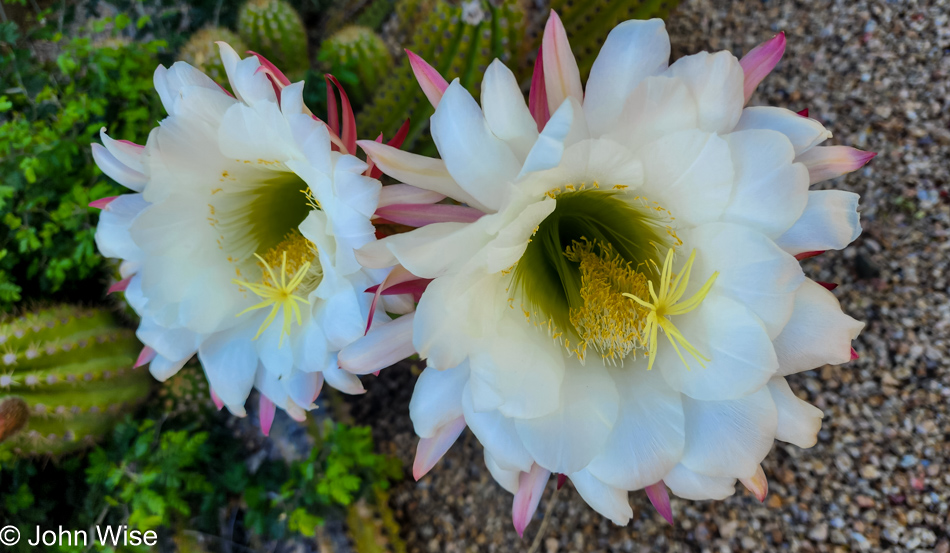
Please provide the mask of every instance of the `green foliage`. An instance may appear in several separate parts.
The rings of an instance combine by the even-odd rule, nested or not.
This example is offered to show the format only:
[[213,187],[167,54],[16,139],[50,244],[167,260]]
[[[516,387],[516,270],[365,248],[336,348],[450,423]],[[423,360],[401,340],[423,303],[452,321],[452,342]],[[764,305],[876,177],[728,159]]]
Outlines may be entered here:
[[306,460],[292,463],[281,481],[280,490],[275,496],[259,486],[248,489],[245,496],[249,509],[244,522],[259,534],[270,528],[272,533],[282,535],[283,528],[274,521],[286,513],[286,530],[311,537],[328,513],[340,514],[359,497],[370,493],[375,488],[386,490],[390,482],[401,478],[402,470],[398,460],[375,453],[370,428],[335,424],[328,420],[321,430],[321,441],[317,443]]
[[0,360],[0,412],[4,413],[0,450],[21,455],[59,454],[80,448],[108,432],[120,414],[144,400],[149,392],[152,379],[145,368],[134,369],[133,365],[141,347],[131,330],[117,327],[109,311],[64,306],[30,313],[0,325],[0,341],[3,345]]
[[356,18],[355,23],[360,26],[378,30],[394,10],[395,0],[371,0]]
[[625,20],[636,19],[665,18],[674,7],[678,4],[680,0],[628,0],[624,1],[608,0],[551,0],[551,8],[557,11],[563,22],[582,77],[585,81],[607,34],[618,24]]
[[[450,83],[456,77],[477,99],[480,91],[481,75],[494,58],[510,61],[514,46],[520,38],[522,30],[522,11],[516,0],[467,4],[463,7],[445,0],[404,0],[396,7],[397,17],[412,41],[408,48],[432,64]],[[408,62],[403,58],[377,89],[371,102],[357,118],[359,137],[375,137],[382,131],[386,137],[392,137],[407,117],[411,119],[411,127],[404,147],[424,151],[429,140],[425,135],[430,117],[434,111],[416,82]]]
[[306,33],[301,17],[291,5],[283,0],[249,0],[239,11],[237,27],[238,33],[250,49],[264,56],[284,72],[292,80],[298,80],[310,66]]
[[144,138],[160,114],[151,79],[163,41],[138,43],[125,40],[118,34],[132,24],[127,16],[96,21],[89,31],[101,35],[111,28],[113,37],[94,41],[87,36],[66,39],[49,24],[22,33],[13,22],[0,24],[0,81],[6,84],[0,101],[0,174],[4,175],[0,193],[0,309],[7,310],[22,298],[64,292],[81,297],[100,276],[101,256],[96,252],[94,241],[96,210],[86,207],[91,200],[120,193],[119,187],[102,177],[91,158],[90,146],[103,126],[117,139]]
[[238,35],[227,29],[216,27],[207,27],[192,35],[179,52],[179,59],[201,70],[219,84],[226,85],[228,79],[219,55],[219,51],[216,41],[222,41],[227,43],[242,56],[248,49]]
[[342,29],[324,41],[321,45],[318,59],[326,66],[329,73],[334,75],[344,84],[348,95],[356,106],[361,106],[376,89],[380,81],[388,72],[392,64],[392,58],[384,41],[371,29],[358,26],[350,26]]

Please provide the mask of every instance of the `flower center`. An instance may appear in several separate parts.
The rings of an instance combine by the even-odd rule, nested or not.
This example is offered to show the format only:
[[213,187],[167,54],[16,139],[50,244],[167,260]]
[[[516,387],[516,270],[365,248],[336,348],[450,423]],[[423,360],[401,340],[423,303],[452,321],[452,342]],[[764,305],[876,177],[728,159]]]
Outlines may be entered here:
[[[583,360],[590,348],[598,353],[606,363],[617,364],[640,351],[649,353],[651,369],[657,352],[656,329],[663,329],[679,352],[681,347],[700,361],[706,360],[676,329],[667,317],[688,312],[698,306],[712,285],[715,274],[699,293],[683,303],[679,301],[685,290],[693,257],[673,283],[672,258],[674,248],[682,244],[672,227],[672,217],[664,208],[641,197],[630,197],[615,191],[580,185],[549,193],[557,202],[555,209],[539,226],[514,270],[511,292],[521,300],[526,318],[543,328],[571,354]],[[665,252],[666,258],[661,270],[660,258]]]

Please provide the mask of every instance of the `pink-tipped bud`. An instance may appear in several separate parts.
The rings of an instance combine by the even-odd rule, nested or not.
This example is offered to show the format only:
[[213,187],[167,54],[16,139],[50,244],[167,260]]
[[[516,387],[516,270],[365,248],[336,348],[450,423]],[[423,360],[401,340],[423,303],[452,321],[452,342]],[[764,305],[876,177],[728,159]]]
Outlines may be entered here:
[[466,427],[464,417],[459,417],[437,429],[435,436],[424,438],[419,441],[413,465],[413,477],[417,481],[427,474],[444,455],[455,442]]
[[768,480],[761,466],[759,466],[755,474],[751,478],[740,479],[740,481],[760,502],[764,502],[768,493]]
[[852,172],[864,166],[877,155],[876,153],[863,151],[847,146],[821,146],[812,148],[798,156],[794,161],[803,163],[807,167],[809,174],[810,184],[814,184]]
[[113,196],[111,197],[106,197],[90,202],[87,206],[98,209],[103,209],[107,206],[114,200],[119,196]]
[[512,511],[513,524],[519,536],[523,538],[524,530],[536,512],[551,472],[534,463],[529,473],[522,472],[519,476],[519,486],[513,500]]
[[132,368],[137,368],[149,363],[157,356],[157,352],[152,348],[146,345],[141,351],[134,364]]
[[261,430],[264,436],[268,436],[276,413],[276,406],[272,401],[263,394],[261,394],[259,404],[259,415]]
[[651,503],[657,511],[668,523],[673,524],[673,515],[668,490],[662,480],[654,484],[646,487],[645,491]]
[[437,107],[445,91],[449,85],[439,72],[419,56],[407,49],[405,51],[408,57],[414,75],[423,91],[433,108]]
[[740,64],[744,72],[744,95],[746,104],[759,84],[776,66],[784,53],[786,45],[786,39],[783,31],[771,39],[755,47],[740,60]]

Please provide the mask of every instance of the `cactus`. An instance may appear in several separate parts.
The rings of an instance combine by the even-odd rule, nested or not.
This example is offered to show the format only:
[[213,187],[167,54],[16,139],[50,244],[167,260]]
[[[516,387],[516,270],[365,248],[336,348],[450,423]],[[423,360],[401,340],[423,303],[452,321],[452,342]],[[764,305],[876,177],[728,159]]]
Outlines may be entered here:
[[292,6],[283,0],[249,0],[240,10],[238,20],[238,33],[250,49],[266,57],[292,79],[300,78],[310,66],[306,33],[301,17]]
[[678,4],[679,0],[629,0],[625,1],[609,0],[551,0],[551,8],[558,12],[566,29],[582,78],[586,80],[592,65],[608,33],[618,24],[625,20],[634,19],[665,18],[674,7]]
[[192,35],[179,52],[179,59],[203,71],[217,83],[224,84],[228,82],[226,73],[220,58],[216,41],[222,41],[228,43],[234,50],[240,53],[247,51],[247,47],[238,35],[227,29],[218,27],[206,27]]
[[372,29],[356,26],[349,26],[339,31],[323,42],[320,49],[319,59],[328,66],[328,71],[345,83],[347,92],[357,105],[361,105],[377,87],[382,77],[386,75],[392,65],[392,58],[383,40]]
[[394,0],[373,0],[360,12],[355,21],[355,24],[372,29],[379,29],[387,19],[393,12],[394,8]]
[[63,306],[30,313],[0,326],[0,450],[22,455],[61,454],[80,448],[108,432],[121,414],[147,397],[152,379],[145,368],[133,369],[140,346],[132,330],[117,327],[109,311]]
[[207,380],[200,367],[196,364],[191,364],[186,366],[173,376],[164,382],[158,390],[158,403],[162,413],[168,416],[176,416],[185,414],[191,416],[204,416],[215,412],[216,408],[210,394],[210,390]]
[[[424,10],[428,15],[418,28],[411,32],[412,42],[409,48],[432,64],[450,82],[456,77],[477,99],[480,89],[480,77],[494,58],[507,62],[511,59],[513,49],[520,40],[522,13],[517,0],[506,0],[496,3],[485,0],[468,0],[459,5],[443,0],[405,0],[409,7],[397,6],[397,16],[408,22],[416,10]],[[372,100],[357,119],[359,136],[375,136],[382,131],[387,138],[393,136],[408,114],[412,123],[404,147],[408,149],[421,140],[429,141],[426,133],[433,110],[415,80],[408,62],[403,58],[376,91]]]

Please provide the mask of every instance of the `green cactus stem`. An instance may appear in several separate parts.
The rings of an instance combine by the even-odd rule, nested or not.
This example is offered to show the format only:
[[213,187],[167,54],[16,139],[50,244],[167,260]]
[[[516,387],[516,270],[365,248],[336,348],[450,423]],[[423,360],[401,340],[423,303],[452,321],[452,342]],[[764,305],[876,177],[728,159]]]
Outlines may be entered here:
[[141,347],[131,330],[118,327],[109,311],[62,306],[29,313],[0,326],[0,450],[22,455],[56,455],[81,448],[108,432],[121,416],[147,397],[152,379],[145,368],[132,368]]
[[355,104],[360,105],[375,91],[380,81],[390,70],[392,63],[392,57],[384,41],[372,29],[356,26],[350,26],[342,29],[323,42],[320,49],[319,59],[326,65],[327,71],[335,76],[345,84],[346,91]]
[[[409,0],[419,8],[428,8],[426,19],[412,33],[411,50],[433,65],[449,82],[456,78],[477,98],[480,90],[481,76],[491,61],[497,58],[505,62],[510,61],[515,44],[520,40],[522,14],[517,0],[506,0],[497,3],[484,0],[468,0],[459,5],[443,0],[428,3],[424,0]],[[359,137],[377,136],[381,131],[387,138],[393,136],[408,115],[411,120],[411,126],[404,148],[426,151],[428,122],[433,110],[417,83],[407,60],[403,57],[397,62],[396,67],[378,88],[371,102],[357,118]],[[413,11],[412,7],[397,7],[397,16],[409,18]]]
[[292,80],[300,79],[310,66],[306,33],[301,17],[290,4],[282,0],[249,0],[240,10],[238,18],[238,35],[242,38],[249,49],[262,55],[278,67]]

